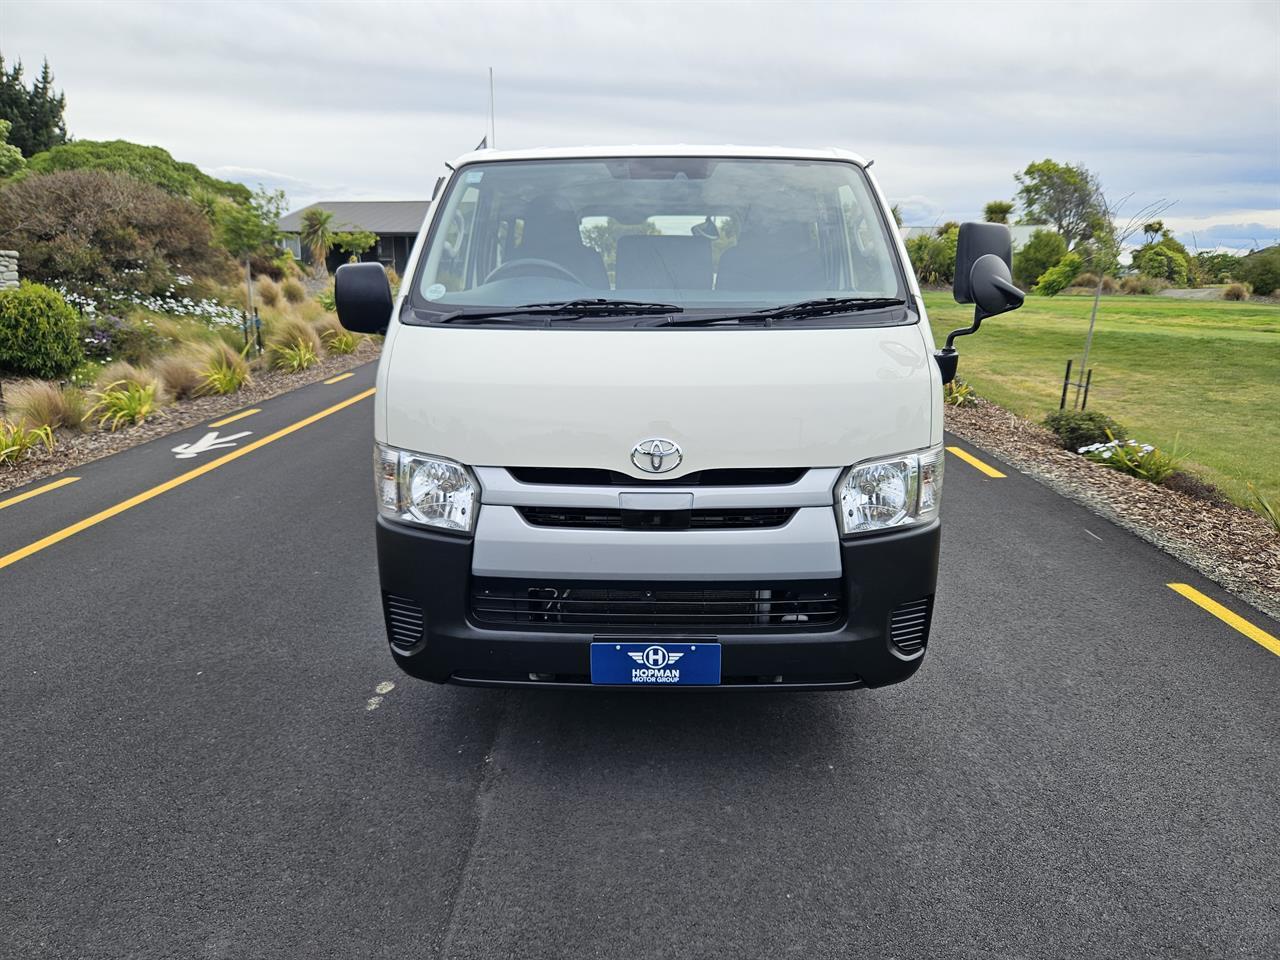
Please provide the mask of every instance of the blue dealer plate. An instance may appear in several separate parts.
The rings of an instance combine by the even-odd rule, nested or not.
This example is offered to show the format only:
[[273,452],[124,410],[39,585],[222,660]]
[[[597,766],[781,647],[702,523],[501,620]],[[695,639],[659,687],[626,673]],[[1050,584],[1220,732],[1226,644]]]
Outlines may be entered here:
[[626,685],[718,685],[721,678],[721,646],[714,642],[680,643],[642,641],[637,642],[596,642],[591,644],[591,681],[595,684]]

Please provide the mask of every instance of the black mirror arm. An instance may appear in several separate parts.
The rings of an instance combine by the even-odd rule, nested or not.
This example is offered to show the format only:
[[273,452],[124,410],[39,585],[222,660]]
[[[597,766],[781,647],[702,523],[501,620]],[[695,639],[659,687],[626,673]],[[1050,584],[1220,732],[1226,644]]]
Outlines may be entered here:
[[974,322],[968,327],[955,330],[949,333],[945,342],[944,351],[951,351],[953,348],[953,342],[957,337],[969,335],[975,333],[979,330],[982,320],[991,315],[986,313],[979,307],[975,306]]

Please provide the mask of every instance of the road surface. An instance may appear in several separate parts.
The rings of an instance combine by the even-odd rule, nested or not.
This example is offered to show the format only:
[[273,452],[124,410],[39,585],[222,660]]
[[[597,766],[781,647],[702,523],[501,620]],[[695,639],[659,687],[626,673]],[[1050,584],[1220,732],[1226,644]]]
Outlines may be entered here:
[[182,460],[172,450],[214,428],[187,430],[73,471],[78,479],[0,508],[0,957],[440,957],[445,958],[1274,957],[1280,954],[1279,656],[1167,586],[1184,582],[1274,638],[1280,627],[1165,555],[969,446],[948,440],[1007,475],[993,479],[956,455],[947,464],[943,566],[934,631],[923,670],[899,687],[839,694],[708,695],[522,692],[435,687],[400,676],[385,649],[374,558],[370,466],[372,365],[341,381],[302,388],[217,431],[250,435]]

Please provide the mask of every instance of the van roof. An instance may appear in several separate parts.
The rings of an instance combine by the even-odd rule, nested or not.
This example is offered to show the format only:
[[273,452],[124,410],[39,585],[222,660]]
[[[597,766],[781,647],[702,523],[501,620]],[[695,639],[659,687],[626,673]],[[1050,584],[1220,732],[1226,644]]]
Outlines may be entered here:
[[854,153],[838,148],[799,148],[774,146],[707,145],[636,145],[590,146],[559,148],[539,148],[512,150],[481,149],[463,154],[455,161],[454,166],[481,161],[599,158],[604,157],[690,157],[757,158],[813,160],[839,160],[850,161],[865,167],[865,159]]

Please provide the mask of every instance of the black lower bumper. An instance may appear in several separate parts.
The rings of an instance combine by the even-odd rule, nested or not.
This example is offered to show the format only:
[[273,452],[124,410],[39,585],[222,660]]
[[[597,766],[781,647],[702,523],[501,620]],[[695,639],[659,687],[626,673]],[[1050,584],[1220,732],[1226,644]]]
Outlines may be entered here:
[[[376,527],[379,567],[391,652],[404,672],[430,681],[495,686],[589,687],[590,644],[599,633],[568,628],[503,630],[477,627],[470,619],[471,542],[403,526],[379,519]],[[809,689],[824,690],[882,686],[905,680],[918,669],[924,653],[923,639],[900,648],[891,639],[890,621],[895,612],[932,598],[935,592],[941,528],[937,521],[925,527],[845,542],[841,546],[844,593],[843,622],[819,631],[717,632],[713,638],[721,644],[723,684],[717,687],[666,687],[675,690]],[[702,631],[647,631],[644,637],[685,636]]]

